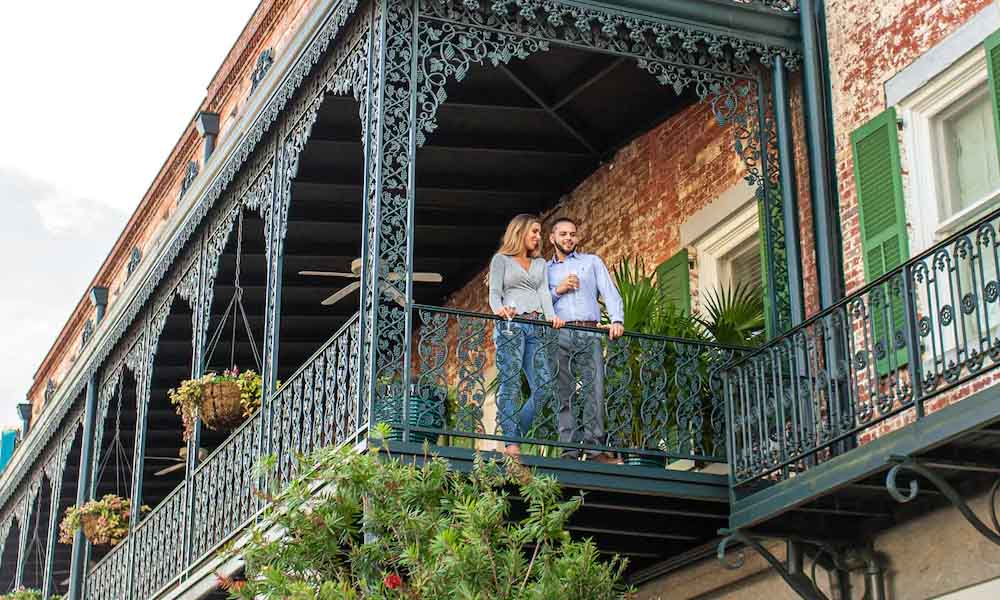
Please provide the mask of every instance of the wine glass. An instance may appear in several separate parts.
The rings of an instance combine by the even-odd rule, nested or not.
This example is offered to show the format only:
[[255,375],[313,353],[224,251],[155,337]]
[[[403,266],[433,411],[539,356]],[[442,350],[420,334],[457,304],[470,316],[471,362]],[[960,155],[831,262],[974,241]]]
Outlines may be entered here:
[[575,286],[570,291],[572,295],[571,296],[570,304],[572,308],[573,318],[579,318],[579,315],[577,313],[577,292],[579,289],[579,277],[577,272],[575,269],[569,271],[569,276],[575,278],[577,282]]
[[517,306],[514,301],[509,301],[503,306],[508,310],[506,318],[507,323],[504,332],[507,336],[512,336],[514,333],[512,329],[512,320],[516,312]]

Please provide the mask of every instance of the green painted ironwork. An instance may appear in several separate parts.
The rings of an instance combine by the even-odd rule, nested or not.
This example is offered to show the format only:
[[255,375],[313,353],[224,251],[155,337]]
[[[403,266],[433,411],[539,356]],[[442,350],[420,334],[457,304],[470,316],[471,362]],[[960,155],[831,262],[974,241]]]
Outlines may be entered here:
[[[551,448],[558,452],[612,452],[627,457],[648,457],[662,464],[665,459],[723,460],[726,452],[721,380],[716,371],[744,350],[702,341],[631,333],[611,342],[605,330],[572,326],[556,331],[546,323],[517,319],[508,323],[496,316],[438,307],[416,305],[419,327],[415,341],[417,349],[408,401],[412,408],[408,421],[401,419],[402,382],[390,380],[381,382],[385,404],[373,406],[374,418],[423,436],[431,442],[447,445],[462,440],[489,440]],[[534,362],[535,371],[544,374],[533,394],[525,385],[521,368],[505,369],[501,357],[517,350],[527,334],[540,340],[534,353],[524,359]],[[535,415],[520,433],[504,430],[504,412],[511,417],[533,409]],[[560,373],[556,352],[566,353],[568,373]],[[600,442],[584,442],[594,431],[602,432]],[[590,410],[593,395],[599,398],[600,412]],[[503,389],[518,390],[509,399]]]
[[764,480],[773,482],[799,475],[845,450],[860,433],[904,411],[913,410],[918,421],[924,417],[924,402],[1000,366],[1000,314],[997,309],[1000,287],[995,266],[1000,263],[1000,211],[995,211],[885,274],[724,370],[734,486],[738,492]]

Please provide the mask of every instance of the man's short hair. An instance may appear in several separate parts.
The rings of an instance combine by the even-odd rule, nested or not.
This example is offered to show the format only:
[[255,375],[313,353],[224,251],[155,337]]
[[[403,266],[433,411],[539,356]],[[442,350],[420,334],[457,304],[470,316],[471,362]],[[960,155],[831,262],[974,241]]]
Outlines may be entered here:
[[550,230],[554,231],[557,226],[562,223],[569,223],[573,225],[577,228],[579,228],[578,223],[570,217],[562,216],[552,222]]

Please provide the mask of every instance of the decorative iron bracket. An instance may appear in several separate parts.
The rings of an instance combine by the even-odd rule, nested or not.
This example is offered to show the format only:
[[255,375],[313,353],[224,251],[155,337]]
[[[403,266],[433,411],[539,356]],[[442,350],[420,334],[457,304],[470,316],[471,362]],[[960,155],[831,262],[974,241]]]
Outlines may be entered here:
[[926,479],[945,496],[948,501],[957,508],[964,518],[982,535],[995,544],[1000,545],[1000,521],[997,509],[1000,492],[1000,476],[992,486],[988,498],[990,517],[992,528],[980,519],[957,490],[942,477],[932,470],[934,466],[948,466],[959,469],[1000,474],[1000,468],[981,466],[970,464],[948,464],[941,461],[922,461],[912,457],[895,455],[890,457],[890,462],[896,463],[888,473],[886,479],[886,488],[891,497],[899,503],[906,503],[915,499],[920,492],[920,484],[916,478],[910,480],[907,494],[900,490],[897,479],[901,471],[909,471]]
[[[787,562],[783,562],[761,544],[759,540],[768,539],[763,536],[756,536],[740,530],[721,529],[719,533],[725,537],[720,541],[717,551],[717,558],[727,569],[734,570],[741,568],[746,562],[742,550],[734,561],[727,560],[726,556],[729,545],[736,541],[756,551],[803,600],[830,600],[815,583],[815,568],[821,556],[825,555],[829,557],[833,566],[839,571],[848,572],[842,561],[843,551],[833,544],[819,541],[796,538],[769,538],[784,541],[788,544]],[[813,564],[811,575],[807,575],[803,567],[803,554],[801,550],[804,544],[815,548]]]

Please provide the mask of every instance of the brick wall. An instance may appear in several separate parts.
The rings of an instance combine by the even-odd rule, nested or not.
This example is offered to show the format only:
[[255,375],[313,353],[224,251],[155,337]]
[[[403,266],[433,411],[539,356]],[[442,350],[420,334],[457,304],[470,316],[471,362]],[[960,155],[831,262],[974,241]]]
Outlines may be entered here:
[[885,109],[884,84],[889,79],[962,25],[971,17],[996,0],[886,0],[875,3],[864,0],[827,0],[827,19],[837,164],[845,266],[845,276],[848,292],[863,285],[864,277],[850,138],[852,132]]
[[[845,280],[848,292],[861,287],[865,280],[850,138],[852,132],[886,109],[884,83],[960,27],[973,16],[996,0],[888,0],[875,4],[861,0],[827,0],[827,19],[838,180],[844,255]],[[997,375],[988,375],[972,381],[927,403],[926,409],[929,413],[951,404],[984,387],[1000,381]],[[914,419],[913,411],[907,411],[863,432],[860,439],[866,442],[904,426]],[[904,186],[907,186],[907,167],[904,160],[903,168]]]
[[[581,250],[601,256],[611,269],[624,257],[641,257],[650,271],[657,265],[680,250],[680,227],[683,222],[741,180],[747,171],[735,151],[732,129],[719,127],[708,104],[696,104],[684,110],[638,138],[618,152],[612,161],[600,167],[560,202],[559,206],[543,216],[549,221],[556,216],[569,216],[580,222]],[[448,306],[489,313],[484,271],[472,279],[449,299]],[[546,255],[551,255],[546,236]]]

